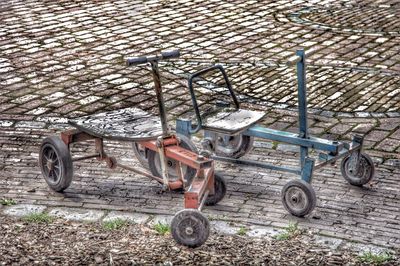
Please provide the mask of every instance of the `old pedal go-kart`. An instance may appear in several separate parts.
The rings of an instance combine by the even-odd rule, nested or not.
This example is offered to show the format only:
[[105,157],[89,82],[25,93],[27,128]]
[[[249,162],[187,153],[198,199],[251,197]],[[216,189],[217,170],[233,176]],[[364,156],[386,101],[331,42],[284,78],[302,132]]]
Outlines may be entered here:
[[[306,84],[306,67],[305,62],[306,54],[304,50],[298,50],[296,56],[291,57],[287,63],[289,66],[297,64],[298,97],[299,129],[299,134],[276,130],[264,127],[256,124],[266,115],[262,112],[241,109],[240,105],[225,71],[221,65],[215,65],[197,72],[190,76],[188,83],[196,116],[195,122],[189,119],[178,119],[176,126],[177,133],[188,137],[200,130],[204,130],[204,136],[202,142],[203,148],[214,154],[211,158],[222,161],[292,173],[301,176],[301,180],[291,180],[283,188],[281,193],[283,205],[292,215],[302,217],[312,212],[316,205],[316,194],[311,184],[313,171],[342,158],[341,171],[344,178],[352,185],[361,186],[367,183],[373,178],[375,170],[373,162],[369,156],[362,152],[363,136],[355,136],[351,143],[327,140],[310,136],[308,132]],[[257,161],[239,159],[251,150],[254,137],[300,146],[300,167],[296,168],[272,165]],[[213,110],[202,114],[200,112],[193,86],[195,82],[207,82],[200,77],[211,71],[219,71],[222,75],[226,86],[232,99],[233,104],[219,101]],[[320,151],[318,161],[309,156],[309,149]]]
[[[111,168],[120,167],[148,177],[161,183],[165,190],[184,190],[184,209],[176,213],[172,221],[171,228],[173,238],[180,244],[192,247],[201,246],[207,239],[210,231],[208,219],[200,212],[204,205],[213,205],[219,202],[224,197],[226,190],[225,181],[221,176],[214,174],[214,161],[197,154],[193,145],[188,138],[175,135],[171,133],[167,124],[166,114],[158,67],[158,60],[179,57],[179,51],[175,50],[156,56],[127,59],[128,66],[141,64],[150,63],[152,71],[160,118],[137,108],[129,108],[71,119],[69,123],[77,129],[61,132],[61,138],[53,136],[44,139],[40,148],[39,163],[43,175],[50,188],[56,191],[61,192],[70,186],[73,175],[73,162],[93,158],[106,162],[107,166]],[[149,153],[148,160],[152,173],[118,163],[116,159],[107,155],[104,150],[103,139],[118,140],[122,141],[135,142],[146,148]],[[70,145],[79,142],[93,139],[95,143],[95,153],[80,157],[72,157],[70,153]],[[166,164],[173,161],[173,165]]]

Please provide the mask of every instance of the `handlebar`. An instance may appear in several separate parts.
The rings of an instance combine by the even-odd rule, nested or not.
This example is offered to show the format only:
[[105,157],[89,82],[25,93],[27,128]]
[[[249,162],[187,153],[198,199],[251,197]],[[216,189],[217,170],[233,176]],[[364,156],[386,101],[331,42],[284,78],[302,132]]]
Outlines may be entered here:
[[173,50],[169,51],[161,52],[161,55],[149,56],[145,57],[147,56],[136,57],[127,59],[127,65],[130,66],[142,64],[144,64],[148,62],[164,60],[168,59],[177,58],[180,56],[180,51],[178,50]]
[[318,49],[313,49],[305,50],[301,49],[303,50],[297,50],[296,55],[290,56],[286,63],[287,66],[292,66],[301,61],[302,57],[301,54],[302,52],[305,57],[308,57],[314,54],[317,50]]

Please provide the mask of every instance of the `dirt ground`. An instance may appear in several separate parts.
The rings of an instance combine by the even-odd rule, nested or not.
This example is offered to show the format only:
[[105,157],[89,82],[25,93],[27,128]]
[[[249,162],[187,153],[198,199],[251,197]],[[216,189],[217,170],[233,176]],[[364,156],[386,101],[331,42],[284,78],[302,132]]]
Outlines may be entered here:
[[[0,265],[76,265],[80,264],[91,265],[230,265],[342,265],[362,265],[357,253],[349,251],[334,251],[328,248],[320,246],[313,242],[308,234],[302,234],[288,240],[280,240],[265,238],[253,238],[236,235],[232,236],[212,234],[206,244],[196,249],[189,249],[176,244],[169,233],[163,236],[153,229],[142,225],[130,224],[116,230],[107,229],[100,223],[80,223],[61,220],[56,220],[49,223],[36,223],[23,220],[0,216]],[[383,265],[398,265],[400,260],[395,259]]]

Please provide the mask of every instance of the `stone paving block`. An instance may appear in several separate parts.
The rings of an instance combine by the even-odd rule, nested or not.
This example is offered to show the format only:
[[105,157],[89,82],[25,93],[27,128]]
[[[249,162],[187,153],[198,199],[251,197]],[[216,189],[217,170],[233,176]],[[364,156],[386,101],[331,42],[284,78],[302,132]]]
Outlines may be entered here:
[[173,218],[173,216],[163,215],[154,215],[149,222],[149,225],[153,226],[154,225],[159,223],[164,224],[166,224],[170,225]]
[[98,221],[105,215],[104,211],[90,209],[76,208],[53,208],[49,211],[49,215],[57,217],[68,220],[72,220],[89,222],[93,222]]
[[279,234],[281,232],[277,229],[272,227],[260,226],[251,226],[250,225],[249,230],[246,234],[249,236],[254,237],[259,237],[268,236],[273,237]]
[[342,239],[330,237],[318,235],[314,235],[315,242],[321,245],[326,246],[330,248],[335,250],[339,248],[344,242]]
[[345,242],[341,247],[342,249],[346,249],[353,250],[357,252],[361,255],[366,252],[371,252],[375,254],[379,254],[385,252],[386,252],[391,249],[389,249],[384,247],[380,247],[375,245],[370,245],[366,244],[358,243]]
[[124,212],[112,211],[106,215],[107,216],[103,218],[103,222],[111,221],[113,220],[120,219],[129,221],[135,223],[139,224],[143,224],[147,222],[150,218],[150,216],[146,214],[130,212]]
[[274,144],[272,142],[262,141],[254,141],[253,147],[256,148],[264,148],[269,149],[273,148]]
[[2,211],[4,214],[12,216],[22,217],[28,215],[32,213],[41,213],[48,207],[43,205],[23,204],[17,204],[17,205],[5,207],[4,208]]
[[222,221],[210,221],[210,225],[212,230],[218,233],[231,235],[235,234],[239,231],[240,227],[241,226],[232,225],[228,222]]
[[299,153],[300,151],[300,150],[299,146],[287,144],[278,144],[277,146],[277,150],[283,151],[286,152],[290,152]]

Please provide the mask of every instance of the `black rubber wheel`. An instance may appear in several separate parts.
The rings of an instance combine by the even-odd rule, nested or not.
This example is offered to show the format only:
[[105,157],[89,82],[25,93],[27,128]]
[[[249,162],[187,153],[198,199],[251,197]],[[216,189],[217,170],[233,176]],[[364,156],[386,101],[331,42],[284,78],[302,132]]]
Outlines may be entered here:
[[215,205],[223,199],[226,193],[227,188],[226,187],[226,182],[223,177],[218,174],[214,174],[214,184],[215,194],[213,195],[209,195],[206,200],[204,205],[211,206]]
[[[162,177],[161,163],[159,154],[156,152],[148,149],[148,162],[149,168],[151,172],[154,176]],[[177,135],[180,140],[180,146],[197,154],[199,153],[195,145],[191,141],[188,137],[179,134]],[[182,165],[182,171],[185,181],[185,186],[190,185],[193,179],[196,174],[196,170],[183,164]],[[173,160],[174,159],[167,158],[168,172],[170,180],[176,180],[179,178],[176,172],[177,161]]]
[[253,148],[254,137],[239,134],[239,135],[230,136],[224,135],[218,135],[218,139],[216,141],[215,154],[219,156],[228,157],[237,159],[243,156],[249,152]]
[[133,150],[136,157],[139,162],[144,168],[149,169],[148,158],[148,151],[150,150],[144,147],[138,143],[134,142],[132,145]]
[[283,187],[281,195],[283,204],[287,211],[291,214],[298,217],[302,217],[312,212],[316,205],[316,195],[314,190],[310,184],[302,180],[292,180]]
[[55,191],[60,192],[68,188],[72,181],[73,173],[73,169],[72,158],[68,149],[64,142],[58,137],[54,136],[51,136],[44,139],[41,146],[39,156],[39,165],[41,169],[42,174],[49,187]]
[[355,173],[349,170],[350,163],[350,156],[347,157],[342,160],[341,165],[341,171],[342,175],[346,181],[347,181],[352,185],[357,186],[361,186],[368,183],[374,177],[375,173],[375,167],[373,162],[371,158],[366,154],[361,153],[358,171]]
[[208,238],[210,230],[209,220],[199,211],[195,209],[185,209],[178,212],[174,217],[171,224],[171,232],[173,237],[177,243],[185,246],[193,248],[198,247],[205,243]]

